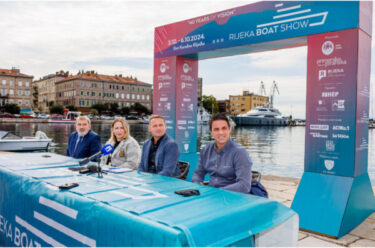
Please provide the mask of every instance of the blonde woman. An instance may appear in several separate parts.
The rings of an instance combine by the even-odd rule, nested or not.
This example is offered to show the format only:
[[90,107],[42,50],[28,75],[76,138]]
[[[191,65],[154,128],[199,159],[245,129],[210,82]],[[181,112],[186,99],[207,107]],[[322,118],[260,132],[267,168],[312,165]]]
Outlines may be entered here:
[[140,147],[137,142],[134,138],[130,136],[129,127],[127,121],[123,118],[116,118],[111,125],[111,136],[106,144],[110,144],[115,148],[112,154],[101,157],[101,164],[105,164],[116,167],[123,167],[131,169],[136,170],[140,161],[141,156],[141,152]]

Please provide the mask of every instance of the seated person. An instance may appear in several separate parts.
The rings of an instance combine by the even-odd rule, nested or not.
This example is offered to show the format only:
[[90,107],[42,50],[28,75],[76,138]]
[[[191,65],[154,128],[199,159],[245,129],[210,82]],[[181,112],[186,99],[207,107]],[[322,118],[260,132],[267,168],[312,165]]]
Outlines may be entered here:
[[72,133],[69,137],[67,150],[65,155],[75,158],[86,158],[91,156],[100,151],[101,147],[101,143],[100,136],[91,130],[91,123],[90,119],[86,116],[80,116],[76,118],[75,128],[76,126],[76,131]]
[[137,142],[130,134],[129,130],[129,126],[127,122],[124,118],[116,118],[111,125],[111,136],[106,144],[110,144],[114,147],[114,151],[110,154],[102,157],[101,160],[101,164],[105,164],[116,167],[122,167],[131,169],[136,170],[140,161],[141,153],[140,147]]
[[153,173],[173,177],[178,176],[180,173],[177,163],[179,158],[180,152],[177,143],[166,134],[166,125],[162,116],[158,115],[151,115],[149,122],[149,130],[152,135],[151,139],[147,140],[143,145],[142,152],[141,161],[138,168],[139,171]]
[[242,146],[235,142],[230,137],[230,125],[228,117],[222,112],[211,117],[209,124],[210,132],[214,140],[214,141],[206,145],[200,152],[200,158],[196,169],[194,172],[192,179],[193,182],[203,184],[204,178],[206,174],[210,175],[209,187],[210,186],[245,193],[249,193],[251,188],[251,181],[252,177],[251,172],[252,163],[247,151]]

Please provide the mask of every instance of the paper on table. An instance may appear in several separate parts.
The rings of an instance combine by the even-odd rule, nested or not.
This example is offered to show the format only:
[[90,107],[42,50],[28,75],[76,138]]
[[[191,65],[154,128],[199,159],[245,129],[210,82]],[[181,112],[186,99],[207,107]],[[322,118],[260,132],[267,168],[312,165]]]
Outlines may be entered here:
[[119,173],[128,172],[132,171],[132,169],[121,167],[109,167],[108,170],[109,172],[114,173]]

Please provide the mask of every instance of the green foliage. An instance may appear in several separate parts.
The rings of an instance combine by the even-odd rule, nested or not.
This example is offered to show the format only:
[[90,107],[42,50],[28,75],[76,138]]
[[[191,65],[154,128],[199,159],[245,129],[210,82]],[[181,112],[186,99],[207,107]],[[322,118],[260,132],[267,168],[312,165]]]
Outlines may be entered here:
[[130,111],[130,108],[128,107],[123,107],[120,111],[121,115],[125,116],[123,115],[129,115]]
[[4,105],[4,112],[6,112],[12,114],[19,114],[20,112],[20,107],[16,104],[12,103],[8,103]]
[[90,114],[94,115],[98,115],[99,113],[97,109],[94,108],[90,110]]
[[137,102],[136,104],[135,102],[135,104],[131,106],[131,110],[138,113],[138,115],[144,114],[146,115],[150,114],[150,111],[143,105]]
[[64,114],[64,107],[61,105],[53,105],[49,107],[49,110],[51,114]]
[[212,114],[214,113],[218,113],[219,111],[218,102],[217,104],[216,98],[212,95],[208,96],[204,95],[202,97],[202,102],[203,106],[208,112]]
[[98,114],[102,114],[103,112],[107,111],[107,106],[104,104],[94,104],[93,106],[92,104],[92,108],[91,110],[95,109],[96,111],[97,109]]
[[120,111],[118,103],[113,102],[109,104],[109,108],[108,109],[111,113],[112,114],[119,114],[120,112]]

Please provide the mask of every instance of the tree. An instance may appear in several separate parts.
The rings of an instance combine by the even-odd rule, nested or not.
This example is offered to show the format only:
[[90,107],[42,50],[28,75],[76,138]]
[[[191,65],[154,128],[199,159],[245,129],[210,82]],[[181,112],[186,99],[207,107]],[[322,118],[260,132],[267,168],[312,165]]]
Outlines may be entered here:
[[119,114],[119,112],[120,112],[118,103],[114,102],[113,102],[109,104],[109,110],[111,113],[112,114]]
[[101,114],[107,110],[107,109],[106,105],[102,104],[94,104],[93,106],[92,104],[92,109],[93,109],[97,110],[99,114]]
[[123,107],[120,111],[121,115],[129,115],[130,111],[130,108],[128,107]]
[[212,113],[217,113],[219,112],[219,108],[215,97],[212,95],[208,96],[204,95],[202,97],[202,102],[203,106],[209,113],[214,114]]
[[138,115],[142,114],[142,113],[147,115],[150,114],[150,111],[143,105],[137,102],[136,104],[135,102],[135,104],[131,106],[131,110],[138,113]]
[[19,114],[20,112],[20,107],[16,104],[12,103],[8,103],[4,105],[4,111],[9,113],[12,114]]
[[64,114],[64,107],[61,105],[53,105],[49,107],[49,110],[51,114]]
[[93,115],[98,115],[98,113],[99,113],[97,109],[93,108],[90,110],[90,114]]
[[70,111],[78,111],[77,107],[75,105],[71,104],[72,105],[67,105],[66,108]]

